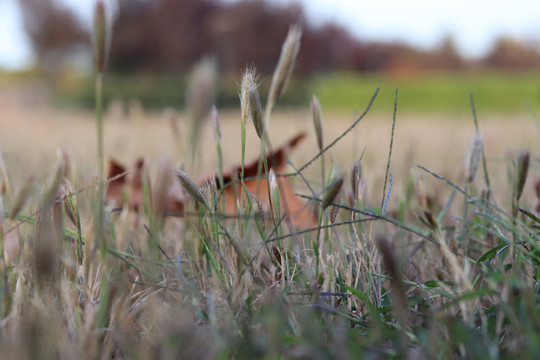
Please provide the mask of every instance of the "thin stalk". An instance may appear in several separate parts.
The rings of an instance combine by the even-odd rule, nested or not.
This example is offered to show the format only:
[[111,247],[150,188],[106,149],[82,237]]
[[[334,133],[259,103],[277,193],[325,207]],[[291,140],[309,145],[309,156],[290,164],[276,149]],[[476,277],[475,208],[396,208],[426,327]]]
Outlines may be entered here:
[[[482,147],[482,163],[484,175],[484,181],[487,188],[488,194],[487,200],[489,201],[492,196],[492,192],[491,185],[487,168],[486,158],[485,156],[484,147]],[[470,94],[470,99],[472,111],[473,119],[475,127],[475,132],[478,136],[480,135],[478,122],[476,110],[473,93]],[[493,198],[493,202],[495,203],[495,198]]]
[[358,123],[366,116],[374,102],[379,92],[379,88],[377,88],[374,93],[367,106],[363,113],[340,135],[337,137],[330,143],[321,151],[317,153],[314,157],[303,165],[297,172],[301,172],[311,165],[312,163],[320,157],[337,143],[350,132],[351,132]]
[[103,260],[107,254],[107,249],[104,237],[104,221],[103,223],[104,215],[104,161],[103,138],[102,94],[103,80],[103,73],[97,72],[95,80],[95,107],[96,117],[97,139],[98,171],[98,197],[96,227],[96,233],[99,244],[101,256]]
[[[387,193],[386,189],[388,182],[391,160],[393,145],[395,129],[396,119],[397,108],[398,92],[397,88],[395,92],[395,97],[393,118],[390,143],[389,148],[389,152],[388,156],[384,183],[382,191],[381,209],[384,209],[385,205],[385,201],[387,197],[386,195]],[[390,176],[391,178],[391,173]]]

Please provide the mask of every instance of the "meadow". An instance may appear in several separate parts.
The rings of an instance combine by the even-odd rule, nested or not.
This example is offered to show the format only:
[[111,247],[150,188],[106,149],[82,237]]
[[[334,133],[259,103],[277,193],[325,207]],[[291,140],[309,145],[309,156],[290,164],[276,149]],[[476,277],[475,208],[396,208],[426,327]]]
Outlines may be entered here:
[[[1,262],[0,345],[1,358],[95,358],[306,359],[403,358],[426,359],[466,358],[470,359],[535,358],[540,346],[540,322],[538,284],[540,253],[536,238],[540,223],[535,211],[538,201],[538,137],[531,89],[526,97],[532,111],[504,111],[484,104],[481,95],[473,113],[467,86],[452,85],[467,100],[456,112],[419,111],[416,105],[407,108],[407,92],[389,101],[387,89],[374,87],[367,93],[350,88],[343,93],[328,93],[314,85],[320,100],[296,109],[281,108],[279,91],[260,98],[249,70],[243,75],[238,108],[218,109],[210,121],[198,105],[208,103],[203,90],[184,112],[163,109],[146,112],[134,104],[126,112],[111,104],[103,115],[103,155],[128,165],[128,179],[136,178],[132,165],[140,155],[146,164],[140,177],[143,198],[137,210],[129,206],[133,188],[124,188],[120,206],[101,206],[105,188],[113,181],[101,178],[95,119],[101,111],[56,109],[45,103],[28,103],[10,98],[1,102],[0,162],[1,180],[0,237],[3,249]],[[242,169],[237,177],[233,217],[225,213],[224,169],[236,163],[240,168],[303,131],[308,136],[288,154],[289,163],[277,177],[265,169],[273,162],[262,156],[258,172],[269,192],[249,194]],[[300,199],[313,214],[313,223],[295,223],[286,208],[282,175],[287,175]],[[174,217],[163,211],[163,203],[173,184],[183,190],[184,217]],[[339,98],[354,94],[355,109],[339,103]],[[196,182],[199,174],[215,173],[214,182]],[[273,104],[263,117],[261,99]]]

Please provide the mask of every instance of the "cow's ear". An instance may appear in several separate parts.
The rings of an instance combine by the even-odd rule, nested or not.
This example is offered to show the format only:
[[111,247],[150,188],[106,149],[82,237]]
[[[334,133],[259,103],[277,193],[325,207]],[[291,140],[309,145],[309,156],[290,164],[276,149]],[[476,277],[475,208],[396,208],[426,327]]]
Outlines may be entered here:
[[110,179],[117,177],[119,177],[116,179],[112,181],[119,182],[125,182],[126,172],[126,170],[124,166],[119,163],[119,162],[113,159],[109,159],[109,169],[107,178]]
[[[290,151],[306,136],[305,132],[301,132],[293,138],[275,150],[274,152],[267,155],[267,161],[270,167],[276,169],[276,173],[280,173],[286,165],[286,158]],[[223,176],[224,184],[228,184],[234,180],[240,178],[241,170],[241,165],[236,165],[224,170]],[[250,162],[246,162],[244,166],[244,178],[256,177],[259,169],[259,157]],[[219,177],[215,174],[205,176],[200,178],[199,183],[203,183],[213,175],[219,187]]]
[[106,192],[105,194],[106,202],[110,204],[115,207],[121,206],[122,202],[122,190],[125,185],[126,181],[126,172],[125,167],[115,160],[110,158],[109,163],[109,167],[106,185]]

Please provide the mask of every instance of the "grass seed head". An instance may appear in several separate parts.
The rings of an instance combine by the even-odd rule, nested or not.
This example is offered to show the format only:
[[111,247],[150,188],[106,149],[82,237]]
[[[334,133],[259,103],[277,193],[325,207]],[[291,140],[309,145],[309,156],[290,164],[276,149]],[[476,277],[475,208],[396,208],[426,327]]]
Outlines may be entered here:
[[268,97],[268,103],[272,106],[276,103],[284,91],[294,68],[295,63],[300,47],[300,41],[302,32],[300,26],[292,26],[289,30],[287,37],[282,46],[281,54],[276,68],[274,72],[270,90]]
[[471,145],[467,159],[466,168],[466,180],[469,184],[473,182],[477,171],[479,166],[483,151],[483,141],[482,137],[478,134],[476,134]]
[[110,45],[112,29],[110,9],[108,8],[103,0],[96,0],[94,8],[94,19],[93,38],[94,64],[96,73],[103,73],[106,67]]
[[262,113],[262,109],[259,95],[258,90],[254,86],[248,94],[250,107],[251,117],[253,121],[255,128],[257,134],[260,139],[262,139],[264,132],[264,127]]
[[521,151],[518,156],[516,160],[515,174],[514,191],[514,195],[516,203],[520,199],[523,191],[527,176],[529,167],[530,159],[530,151]]
[[79,218],[78,213],[78,209],[77,198],[75,195],[75,190],[73,186],[69,180],[65,178],[63,183],[61,192],[63,196],[64,200],[64,204],[65,212],[68,217],[73,224],[73,225],[78,226]]
[[330,205],[331,205],[334,200],[337,196],[340,191],[343,184],[344,179],[341,175],[340,177],[336,178],[328,187],[323,198],[322,203],[322,209],[324,210]]
[[217,212],[218,208],[218,203],[219,197],[217,188],[216,177],[209,177],[205,182],[202,188],[202,189],[207,196],[204,198],[209,199],[210,199],[210,204],[211,204],[214,211]]
[[243,120],[245,125],[250,118],[251,118],[254,124],[256,132],[259,138],[262,139],[264,128],[261,104],[258,89],[258,77],[254,68],[248,67],[244,72],[242,79],[240,94],[241,102],[241,112],[242,122]]
[[273,168],[270,168],[268,175],[268,180],[270,184],[270,189],[272,197],[272,202],[276,215],[280,216],[280,195],[279,188],[275,174]]
[[249,103],[248,90],[252,85],[257,83],[257,77],[255,69],[252,67],[247,67],[244,71],[242,75],[242,79],[240,89],[240,94],[239,94],[241,106],[241,120],[243,121],[244,125],[248,122],[250,114],[249,107]]
[[210,206],[199,189],[187,175],[185,172],[180,169],[176,169],[176,174],[180,184],[184,190],[194,198],[201,204],[209,211],[212,211]]
[[353,198],[356,203],[360,200],[360,187],[362,174],[362,170],[361,161],[359,160],[354,163],[351,173],[351,183]]
[[[330,221],[333,225],[335,222],[340,208],[337,206],[332,206],[330,212]],[[341,191],[336,195],[335,200],[335,201],[339,203],[340,202],[341,192]]]
[[311,105],[312,115],[315,131],[318,146],[320,151],[324,150],[323,149],[323,126],[322,113],[319,101],[317,97],[314,94]]

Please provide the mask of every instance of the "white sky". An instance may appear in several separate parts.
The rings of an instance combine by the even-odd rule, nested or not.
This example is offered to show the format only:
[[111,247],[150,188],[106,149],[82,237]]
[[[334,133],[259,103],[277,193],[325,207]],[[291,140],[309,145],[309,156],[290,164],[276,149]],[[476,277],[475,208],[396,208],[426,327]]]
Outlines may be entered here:
[[[444,36],[451,35],[455,38],[459,49],[466,56],[480,56],[489,50],[495,39],[502,35],[508,35],[532,41],[540,42],[540,0],[355,0],[269,0],[274,3],[286,3],[297,2],[302,3],[310,21],[314,24],[323,23],[331,20],[344,26],[360,39],[366,40],[403,41],[427,49],[436,46]],[[0,68],[11,69],[21,68],[31,63],[31,51],[24,34],[16,0],[0,0]],[[93,0],[60,0],[72,7],[86,22],[90,19]],[[230,2],[236,0],[224,0]]]

